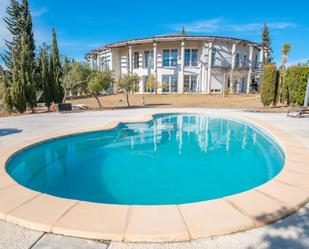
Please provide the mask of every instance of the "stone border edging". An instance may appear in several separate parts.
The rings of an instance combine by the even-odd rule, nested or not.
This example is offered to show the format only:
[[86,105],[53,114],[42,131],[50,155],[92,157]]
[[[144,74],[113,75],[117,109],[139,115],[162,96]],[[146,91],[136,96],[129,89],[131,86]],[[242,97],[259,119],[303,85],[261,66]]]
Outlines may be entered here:
[[[34,138],[18,145],[7,148],[1,152],[0,159],[0,219],[20,225],[35,230],[91,239],[136,242],[156,242],[185,241],[205,237],[210,237],[238,232],[268,224],[283,218],[299,209],[309,201],[309,150],[290,135],[280,130],[267,122],[242,116],[228,114],[220,115],[215,116],[235,117],[248,121],[270,133],[282,146],[286,157],[285,164],[282,170],[275,178],[264,184],[248,191],[218,199],[188,204],[176,205],[160,205],[152,206],[99,204],[56,197],[28,189],[15,182],[7,173],[5,169],[6,162],[16,153],[28,147],[45,141],[86,132],[113,129],[120,123],[143,122],[151,121],[154,117],[148,115],[143,118],[110,122],[102,128],[86,129],[75,131],[50,134]],[[198,114],[197,111],[190,114]]]

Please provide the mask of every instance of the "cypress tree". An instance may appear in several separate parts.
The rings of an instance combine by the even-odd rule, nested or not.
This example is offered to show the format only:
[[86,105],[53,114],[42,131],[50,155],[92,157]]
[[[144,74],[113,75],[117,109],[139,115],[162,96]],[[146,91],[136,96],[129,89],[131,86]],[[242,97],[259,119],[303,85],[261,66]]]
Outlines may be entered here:
[[10,3],[6,9],[6,14],[7,16],[3,18],[4,21],[7,25],[7,27],[12,37],[11,40],[5,40],[5,44],[7,48],[7,49],[2,55],[1,53],[1,57],[5,65],[10,69],[12,69],[12,51],[14,48],[17,53],[19,48],[21,37],[22,31],[20,13],[21,15],[21,8],[19,4],[16,0],[11,0]]
[[58,46],[57,41],[56,32],[54,28],[52,30],[52,45],[50,59],[50,79],[55,90],[53,96],[53,101],[57,103],[61,103],[63,99],[64,95],[64,91],[61,82],[61,80],[63,76],[60,59]]
[[276,65],[274,64],[268,64],[264,66],[264,72],[261,84],[261,88],[260,93],[261,97],[261,101],[264,106],[268,106],[271,104],[276,102],[276,96],[278,75]]
[[264,26],[264,27],[262,35],[262,43],[263,47],[266,47],[270,50],[267,50],[267,61],[265,62],[270,63],[274,60],[273,59],[271,49],[271,41],[269,31],[269,29],[265,21]]
[[21,22],[23,34],[24,32],[26,33],[28,37],[27,41],[29,45],[29,54],[31,61],[32,64],[35,65],[35,48],[36,50],[35,44],[33,30],[32,17],[29,9],[29,5],[28,0],[22,0],[21,7]]
[[48,111],[53,100],[52,91],[50,84],[49,74],[48,55],[46,50],[47,49],[43,47],[41,50],[40,57],[41,66],[40,64],[41,72],[41,76],[43,95],[45,104],[48,108]]
[[24,113],[26,109],[26,102],[24,85],[22,83],[19,77],[19,65],[17,62],[16,53],[14,49],[12,51],[12,93],[13,105],[19,113]]
[[32,112],[34,112],[34,108],[36,105],[36,87],[35,78],[36,68],[35,49],[35,45],[33,33],[32,17],[29,8],[28,0],[22,0],[20,8],[20,13],[21,17],[20,20],[23,31],[21,41],[20,59],[19,57],[20,65],[20,79],[24,85],[26,101],[28,105]]
[[33,112],[34,112],[34,108],[36,104],[36,96],[34,80],[35,71],[33,62],[32,51],[30,48],[29,36],[24,32],[21,42],[20,64],[20,73],[19,75],[21,83],[24,85],[26,102],[31,110]]
[[13,109],[13,105],[11,91],[11,87],[7,72],[6,74],[4,71],[2,74],[2,92],[3,90],[2,102],[5,110],[11,113],[12,109]]

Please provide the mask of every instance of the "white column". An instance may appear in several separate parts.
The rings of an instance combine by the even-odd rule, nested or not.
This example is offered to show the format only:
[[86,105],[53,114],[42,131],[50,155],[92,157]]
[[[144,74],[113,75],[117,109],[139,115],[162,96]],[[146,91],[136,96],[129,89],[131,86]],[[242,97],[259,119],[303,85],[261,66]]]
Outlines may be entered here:
[[156,42],[154,42],[153,45],[153,60],[154,74],[159,85],[158,86],[158,93],[162,93],[162,81],[161,84],[159,84],[158,75],[157,54],[158,54],[157,49],[158,51],[158,46]]
[[250,46],[249,49],[249,67],[248,76],[247,80],[246,93],[250,93],[250,87],[252,74],[253,62],[253,46]]
[[207,88],[206,93],[211,93],[211,82],[212,60],[212,53],[213,43],[211,42],[209,43],[208,54],[208,64],[207,81]]
[[181,46],[180,63],[180,70],[178,86],[178,93],[183,93],[184,91],[184,63],[185,59],[184,61],[185,53],[185,42],[183,41],[181,42]]
[[144,81],[143,77],[140,78],[139,87],[139,93],[144,93],[144,84],[143,86]]
[[157,44],[156,41],[153,45],[153,59],[154,69],[154,73],[157,74]]
[[97,70],[100,71],[100,56],[98,53],[97,58],[97,62],[96,60],[97,66]]
[[208,48],[207,49],[207,44],[206,41],[203,45],[202,52],[200,60],[200,76],[199,89],[202,93],[206,93],[206,75],[206,52]]
[[237,45],[235,42],[232,46],[232,52],[231,61],[231,65],[230,82],[230,91],[233,92],[234,92],[234,88],[233,86],[234,80],[233,80],[235,68],[236,68],[236,55]]
[[260,53],[260,70],[262,68],[264,61],[264,48],[261,48]]
[[236,43],[234,43],[232,47],[232,59],[231,64],[232,70],[234,70],[236,66]]
[[129,49],[129,58],[128,62],[129,66],[129,73],[130,75],[133,71],[133,56],[132,47],[130,44]]

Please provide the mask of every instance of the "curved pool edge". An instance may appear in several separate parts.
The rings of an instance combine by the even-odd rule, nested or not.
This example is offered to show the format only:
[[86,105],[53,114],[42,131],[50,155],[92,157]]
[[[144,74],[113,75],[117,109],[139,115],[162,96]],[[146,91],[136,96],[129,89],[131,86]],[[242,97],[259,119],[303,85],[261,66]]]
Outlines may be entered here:
[[[152,115],[147,115],[141,118],[113,121],[101,127],[49,134],[31,139],[16,146],[12,146],[4,150],[0,157],[0,219],[20,225],[35,230],[91,239],[137,242],[156,242],[185,241],[205,237],[210,237],[238,232],[268,224],[283,218],[296,211],[307,203],[309,199],[309,166],[309,150],[290,135],[280,130],[267,122],[245,116],[226,114],[220,114],[214,116],[234,117],[241,120],[247,121],[265,130],[275,138],[285,152],[285,164],[282,170],[276,177],[264,184],[248,191],[214,200],[181,205],[131,206],[126,205],[98,204],[61,198],[37,192],[26,188],[18,184],[7,174],[5,167],[8,160],[18,152],[36,144],[66,136],[95,131],[113,129],[121,123],[142,122],[148,122],[152,120],[154,115],[165,113],[157,113]],[[187,114],[198,114],[199,112],[191,112]]]

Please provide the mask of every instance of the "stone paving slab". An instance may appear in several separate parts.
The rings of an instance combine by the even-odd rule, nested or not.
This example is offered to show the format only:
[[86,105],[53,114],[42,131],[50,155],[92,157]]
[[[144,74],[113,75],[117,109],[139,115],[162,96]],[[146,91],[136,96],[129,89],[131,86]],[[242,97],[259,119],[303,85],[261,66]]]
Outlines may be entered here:
[[45,234],[31,249],[105,249],[109,246],[107,244],[101,243],[96,241],[79,239],[80,238],[75,238],[49,234]]
[[0,249],[27,249],[31,247],[43,234],[42,232],[39,232],[28,229],[15,225],[6,222],[0,221]]

